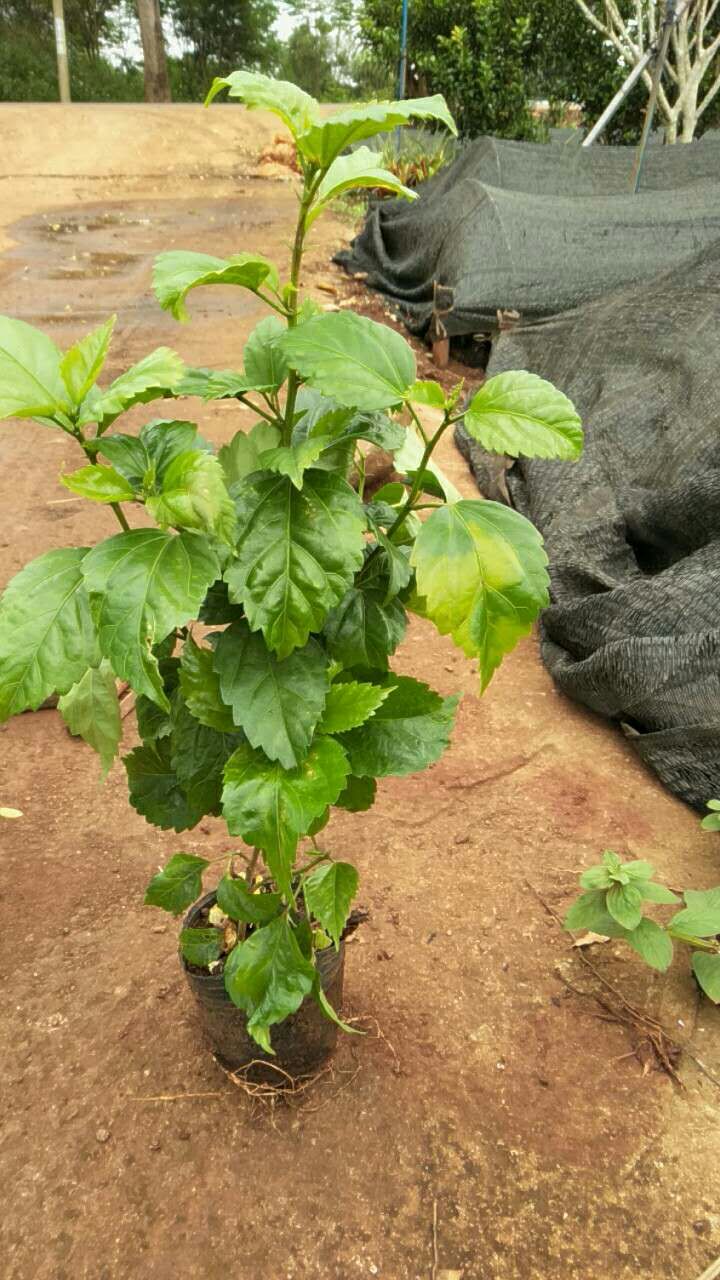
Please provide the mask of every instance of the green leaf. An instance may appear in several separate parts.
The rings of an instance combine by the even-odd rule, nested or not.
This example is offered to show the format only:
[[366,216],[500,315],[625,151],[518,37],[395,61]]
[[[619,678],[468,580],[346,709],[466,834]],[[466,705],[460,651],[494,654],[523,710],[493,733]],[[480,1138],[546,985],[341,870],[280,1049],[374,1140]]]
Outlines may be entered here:
[[277,391],[285,381],[288,371],[287,358],[276,340],[286,332],[286,326],[278,316],[273,315],[265,318],[254,328],[247,340],[244,350],[245,369],[247,377],[258,386],[262,386]]
[[720,1004],[720,955],[697,951],[692,954],[691,965],[696,978],[702,990],[715,1004]]
[[349,776],[345,787],[334,803],[336,807],[345,809],[350,812],[363,812],[369,810],[375,801],[377,785],[373,778],[367,777]]
[[415,378],[415,357],[411,348],[400,335],[386,326],[351,312],[318,315],[301,326],[287,330],[278,342],[292,366],[310,385],[348,407],[359,406],[367,410],[386,408],[398,404]]
[[193,903],[202,893],[202,873],[209,864],[207,860],[188,854],[179,853],[172,856],[162,871],[153,877],[147,889],[144,901],[146,905],[157,906],[175,915],[179,914]]
[[219,958],[223,949],[223,939],[221,931],[213,927],[187,928],[181,930],[179,940],[181,953],[186,963],[203,969]]
[[281,661],[267,647],[260,633],[251,632],[245,621],[235,623],[219,637],[214,657],[214,667],[219,676],[221,697],[232,709],[236,724],[241,726],[252,746],[261,749],[270,760],[278,760],[284,768],[291,769],[302,762],[306,756],[317,724],[323,710],[328,686],[327,657],[314,639]]
[[359,877],[356,868],[350,864],[342,862],[333,862],[316,867],[304,880],[303,889],[308,915],[314,917],[333,941],[337,951],[341,936],[347,920],[351,903],[357,891]]
[[689,890],[684,893],[686,907],[674,916],[668,924],[671,929],[675,928],[698,937],[708,937],[720,934],[720,886],[704,891],[695,891]]
[[207,453],[195,450],[175,456],[163,474],[161,492],[146,499],[147,509],[160,526],[203,530],[229,545],[233,545],[235,530],[235,509],[227,490],[222,466],[217,458]]
[[141,440],[133,436],[117,433],[100,438],[100,451],[108,459],[115,471],[128,481],[133,493],[142,487],[146,474],[151,469],[151,461],[149,453]]
[[645,881],[650,880],[654,876],[655,870],[654,866],[645,860],[633,860],[635,861],[625,862],[621,864],[622,871],[627,874],[631,881]]
[[217,903],[221,910],[234,921],[242,921],[262,926],[270,922],[283,907],[283,900],[280,894],[268,892],[251,892],[242,879],[224,875],[217,886]]
[[135,748],[123,758],[128,777],[129,797],[132,806],[151,824],[163,830],[173,829],[177,832],[192,829],[206,813],[202,805],[193,807],[178,779],[171,757],[171,737],[161,737],[153,742]]
[[[407,428],[401,448],[395,450],[395,465],[398,472],[404,475],[417,472],[421,465],[424,452],[424,446],[413,428]],[[457,503],[463,496],[431,458],[425,466],[439,482],[440,487],[448,502]]]
[[204,401],[239,397],[250,390],[263,390],[270,389],[261,384],[255,384],[245,373],[232,370],[212,370],[205,368],[186,368],[183,378],[175,390],[175,395],[179,397],[193,395],[201,397]]
[[664,972],[672,961],[673,951],[672,940],[661,926],[647,918],[642,918],[639,924],[625,934],[625,939],[629,944],[642,958],[648,965],[657,970]]
[[488,451],[518,456],[574,460],[580,456],[583,446],[583,434],[581,421],[571,401],[551,384],[533,373],[523,371],[502,373],[488,379],[474,396],[465,413],[464,422],[468,433]]
[[299,444],[277,447],[260,455],[260,467],[277,474],[288,476],[298,491],[303,488],[305,471],[313,465],[332,441],[327,437],[312,437]]
[[387,668],[388,658],[395,650],[403,638],[407,627],[407,613],[398,599],[388,599],[389,579],[379,563],[376,571],[370,578],[362,579],[346,593],[339,605],[329,613],[324,626],[324,636],[330,656],[347,668],[357,666],[382,670]]
[[704,817],[701,822],[701,826],[704,830],[715,831],[720,830],[720,813],[711,813]]
[[417,199],[418,193],[404,185],[398,177],[380,164],[378,152],[366,147],[359,147],[348,155],[338,156],[332,163],[325,174],[318,188],[315,202],[307,219],[307,227],[311,225],[327,205],[331,201],[346,191],[358,187],[389,190],[410,201]]
[[446,395],[439,383],[433,380],[421,380],[414,383],[408,390],[406,399],[412,403],[440,409],[444,409],[446,402]]
[[325,167],[337,156],[353,144],[372,136],[389,131],[414,119],[440,121],[455,135],[458,131],[442,95],[429,97],[389,102],[375,102],[354,104],[322,120],[317,118],[305,125],[298,138],[298,149],[308,158]]
[[115,678],[109,664],[105,660],[96,668],[89,668],[81,679],[58,701],[58,709],[70,732],[81,737],[99,754],[103,778],[107,774],[117,754],[121,736],[121,720]]
[[273,288],[277,286],[277,274],[272,264],[262,257],[245,253],[237,254],[225,259],[201,253],[172,250],[161,254],[155,260],[153,272],[153,287],[160,306],[181,322],[189,319],[184,299],[189,291],[200,286],[223,284],[244,287],[256,293],[267,280]]
[[68,393],[60,373],[60,352],[48,336],[22,321],[0,315],[0,419],[12,416],[21,418],[52,417],[58,409],[67,412],[70,407]]
[[353,1034],[365,1034],[360,1028],[354,1027],[343,1021],[338,1015],[330,1003],[322,986],[320,975],[316,970],[315,980],[312,994],[324,1015],[331,1021],[346,1033]]
[[228,485],[234,484],[245,477],[260,469],[259,456],[280,444],[281,435],[277,428],[263,421],[258,423],[248,432],[241,430],[237,432],[230,442],[219,450],[218,458],[223,468]]
[[186,796],[190,812],[198,817],[220,813],[224,765],[244,737],[235,729],[230,735],[220,732],[199,722],[191,713],[178,693],[172,700],[171,763],[179,784]]
[[239,530],[236,561],[225,573],[232,600],[243,604],[251,630],[262,629],[269,647],[282,658],[306,643],[310,633],[321,629],[329,610],[340,601],[363,561],[365,516],[359,497],[343,479],[329,472],[313,471],[299,492],[287,477],[261,474],[248,477],[236,487],[236,506]]
[[136,495],[132,486],[126,478],[112,467],[96,464],[92,464],[60,477],[62,484],[72,492],[96,502],[107,503],[120,502],[134,499]]
[[342,735],[340,740],[347,753],[352,774],[375,777],[403,776],[420,771],[439,760],[447,746],[454,722],[459,696],[443,698],[422,682],[392,673],[378,680],[380,687],[389,691],[385,700],[362,726]]
[[633,882],[635,886],[640,892],[643,900],[661,904],[676,904],[679,900],[677,896],[664,886],[651,881],[642,881],[638,880]]
[[68,548],[48,552],[31,562],[9,582],[0,602],[0,722],[27,709],[35,710],[53,693],[65,694],[82,678],[88,668],[98,665],[101,656],[81,568],[86,548]]
[[227,584],[221,579],[219,579],[209,587],[198,616],[200,621],[212,625],[222,625],[236,620],[243,617],[242,607],[230,602]]
[[350,730],[359,726],[369,719],[390,694],[392,686],[382,688],[376,685],[354,681],[332,684],[328,692],[324,710],[319,726],[319,732],[332,734]]
[[209,105],[221,90],[228,88],[230,98],[240,98],[249,109],[261,109],[269,111],[278,116],[294,136],[307,131],[319,117],[319,107],[315,99],[291,82],[273,79],[260,73],[238,70],[225,77],[215,77],[204,104]]
[[155,419],[141,427],[139,441],[145,449],[155,471],[155,478],[161,480],[172,463],[180,456],[193,451],[213,454],[212,446],[200,436],[195,423],[183,420]]
[[172,395],[183,375],[184,365],[180,358],[168,348],[161,347],[151,353],[117,378],[108,389],[96,396],[89,392],[83,404],[79,420],[81,426],[93,421],[101,423],[103,427],[110,425],[118,415],[135,405]]
[[642,912],[641,907],[642,897],[638,888],[634,885],[613,884],[606,894],[606,906],[609,913],[618,923],[628,930],[634,930],[639,924],[642,918]]
[[232,950],[226,962],[224,972],[225,988],[232,1001],[248,1015],[247,1030],[266,1053],[273,1053],[268,1029],[296,1011],[305,997],[312,992],[316,971],[312,963],[303,956],[286,916],[282,916],[254,932]]
[[586,889],[608,889],[613,883],[607,868],[603,865],[597,865],[586,870],[580,877],[580,885]]
[[715,799],[711,799],[706,802],[707,808],[713,811],[720,811],[720,800]]
[[191,713],[200,723],[224,733],[233,733],[237,728],[231,708],[223,701],[220,690],[220,679],[214,668],[214,656],[212,650],[198,646],[189,635],[185,642],[181,657],[179,680],[183,697]]
[[606,891],[596,889],[581,894],[571,906],[566,914],[563,923],[565,928],[571,931],[590,930],[606,937],[624,937],[626,932],[613,918],[608,912],[606,906]]
[[60,373],[73,405],[79,405],[94,384],[105,362],[117,317],[113,314],[104,324],[87,335],[65,353],[60,363]]
[[271,873],[286,898],[290,897],[291,869],[298,839],[337,797],[344,787],[349,769],[345,753],[337,742],[329,738],[320,738],[313,746],[304,762],[295,769],[286,770],[277,762],[271,762],[260,752],[247,745],[240,746],[225,766],[225,788],[223,794],[223,811],[231,834],[240,836],[245,842],[262,850]]
[[214,551],[202,537],[193,533],[169,534],[159,530],[141,528],[117,535],[99,544],[84,557],[83,570],[87,590],[99,597],[93,604],[101,650],[111,663],[117,676],[127,679],[137,693],[142,693],[162,707],[168,706],[151,646],[196,616],[209,585],[219,576],[219,565]]
[[468,656],[478,657],[482,690],[486,688],[503,656],[512,650],[521,637],[528,634],[540,610],[548,604],[547,560],[539,533],[524,517],[502,505],[488,501],[466,500],[435,510],[420,528],[411,557],[416,573],[418,594],[425,599],[425,612],[442,634],[449,634]]

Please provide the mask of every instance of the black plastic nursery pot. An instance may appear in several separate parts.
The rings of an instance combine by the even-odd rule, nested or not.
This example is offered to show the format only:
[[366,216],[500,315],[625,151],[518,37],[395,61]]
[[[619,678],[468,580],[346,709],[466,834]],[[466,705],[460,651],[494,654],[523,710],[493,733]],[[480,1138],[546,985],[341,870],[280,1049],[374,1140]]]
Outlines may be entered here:
[[[180,959],[190,989],[195,999],[204,1037],[222,1065],[236,1072],[242,1071],[246,1078],[268,1080],[281,1085],[283,1072],[294,1078],[308,1076],[318,1070],[334,1049],[337,1041],[338,1027],[322,1013],[316,1001],[307,997],[296,1013],[270,1029],[275,1056],[265,1053],[247,1031],[245,1014],[232,1003],[225,989],[223,974],[202,973],[189,968],[181,954]],[[338,951],[331,946],[317,953],[316,962],[323,990],[331,1004],[339,1013],[343,994],[345,947],[342,941]],[[185,917],[183,927],[188,928],[201,926],[203,913],[215,904],[216,896],[212,891],[197,901]],[[273,1065],[263,1068],[264,1061]]]

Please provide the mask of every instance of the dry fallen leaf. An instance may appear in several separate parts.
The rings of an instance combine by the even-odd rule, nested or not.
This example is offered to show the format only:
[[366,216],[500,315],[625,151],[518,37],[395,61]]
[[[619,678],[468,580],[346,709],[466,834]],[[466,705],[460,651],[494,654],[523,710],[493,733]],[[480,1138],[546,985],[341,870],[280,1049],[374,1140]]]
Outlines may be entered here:
[[590,931],[573,941],[573,947],[580,948],[588,946],[597,943],[604,943],[610,941],[609,937]]

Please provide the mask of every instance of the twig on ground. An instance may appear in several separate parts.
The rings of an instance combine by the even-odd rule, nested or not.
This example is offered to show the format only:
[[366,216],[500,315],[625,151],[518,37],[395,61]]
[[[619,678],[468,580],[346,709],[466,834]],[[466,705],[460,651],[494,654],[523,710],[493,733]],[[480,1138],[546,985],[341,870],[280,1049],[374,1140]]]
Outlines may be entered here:
[[696,1279],[699,1280],[717,1280],[717,1277],[720,1277],[720,1256]]
[[432,1244],[433,1258],[431,1272],[431,1280],[436,1280],[439,1257],[438,1256],[438,1242],[437,1238],[438,1210],[437,1200],[436,1197],[433,1201],[432,1230]]
[[182,1101],[190,1099],[207,1098],[215,1098],[222,1097],[225,1091],[190,1092],[175,1094],[151,1095],[131,1095],[129,1100],[141,1102],[165,1102]]

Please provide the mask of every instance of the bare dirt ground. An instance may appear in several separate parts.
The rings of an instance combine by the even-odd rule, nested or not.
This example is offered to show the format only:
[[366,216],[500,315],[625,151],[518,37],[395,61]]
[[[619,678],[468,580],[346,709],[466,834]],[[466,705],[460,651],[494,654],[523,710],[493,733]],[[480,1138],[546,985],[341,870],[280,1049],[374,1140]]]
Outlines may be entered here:
[[[101,790],[94,758],[49,711],[19,718],[0,729],[0,798],[26,815],[3,826],[3,979],[2,1272],[10,1280],[226,1280],[355,1280],[695,1280],[719,1253],[720,1014],[698,999],[682,961],[663,979],[609,943],[591,950],[601,977],[660,1020],[682,1046],[681,1088],[655,1067],[640,1033],[613,1020],[593,994],[608,995],[537,898],[562,913],[580,872],[605,846],[651,858],[673,886],[705,887],[719,880],[718,842],[644,771],[619,733],[563,699],[553,688],[531,639],[511,656],[481,701],[471,664],[417,622],[398,656],[400,668],[464,697],[452,749],[428,775],[384,782],[370,815],[334,817],[326,834],[331,850],[358,863],[369,921],[348,946],[345,1013],[366,1018],[367,1038],[343,1040],[330,1072],[299,1106],[256,1112],[199,1046],[193,1008],[175,956],[175,927],[141,905],[144,885],[160,860],[179,848],[214,856],[227,846],[215,820],[183,837],[153,832],[128,806],[121,764]],[[39,324],[64,346],[113,309],[120,317],[110,373],[162,342],[196,363],[239,366],[243,341],[262,313],[253,298],[229,289],[194,295],[191,326],[182,328],[158,309],[148,288],[153,253],[173,245],[215,252],[258,250],[285,262],[295,200],[289,182],[257,177],[257,151],[273,138],[274,121],[234,109],[2,107],[0,310]],[[113,531],[110,513],[68,498],[57,474],[79,464],[71,443],[40,426],[8,422],[0,427],[1,581],[46,548],[99,539]],[[306,285],[341,281],[328,259],[349,228],[332,218],[319,225],[308,258]],[[202,432],[221,443],[251,416],[223,402],[200,411]],[[474,490],[450,444],[444,461],[468,494]]]

